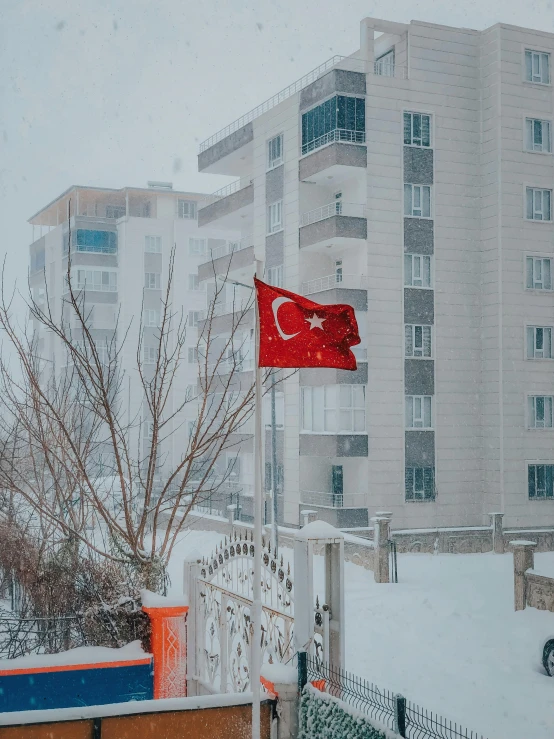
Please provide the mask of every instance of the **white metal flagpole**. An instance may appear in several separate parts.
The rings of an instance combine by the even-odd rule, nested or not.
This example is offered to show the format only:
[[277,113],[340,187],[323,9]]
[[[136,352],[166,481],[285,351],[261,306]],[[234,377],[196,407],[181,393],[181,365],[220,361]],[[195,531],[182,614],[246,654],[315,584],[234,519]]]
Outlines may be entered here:
[[[252,739],[260,739],[260,710],[261,690],[260,685],[261,663],[261,639],[262,635],[261,624],[262,611],[261,592],[261,567],[262,545],[263,510],[262,465],[262,378],[259,363],[260,330],[257,294],[255,292],[255,340],[256,344],[255,359],[255,414],[254,455],[254,558],[252,620],[253,624],[250,682],[252,693]],[[261,278],[261,262],[256,260],[256,275]]]

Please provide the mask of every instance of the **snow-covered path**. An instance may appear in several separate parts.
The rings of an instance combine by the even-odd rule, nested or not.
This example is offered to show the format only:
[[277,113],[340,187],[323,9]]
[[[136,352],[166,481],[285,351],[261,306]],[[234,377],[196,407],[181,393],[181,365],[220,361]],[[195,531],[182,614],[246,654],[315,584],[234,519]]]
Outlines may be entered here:
[[[399,585],[376,585],[372,573],[350,563],[346,563],[346,651],[347,669],[374,682],[380,687],[402,693],[409,699],[491,739],[540,739],[554,735],[554,679],[546,676],[540,663],[540,650],[545,638],[554,634],[554,614],[531,609],[518,613],[513,612],[512,555],[398,555]],[[190,531],[179,546],[171,566],[172,590],[180,593],[183,556],[194,549],[208,555],[222,537],[211,532]],[[554,553],[536,555],[536,567],[554,572]],[[316,578],[322,577],[322,560],[318,558]]]

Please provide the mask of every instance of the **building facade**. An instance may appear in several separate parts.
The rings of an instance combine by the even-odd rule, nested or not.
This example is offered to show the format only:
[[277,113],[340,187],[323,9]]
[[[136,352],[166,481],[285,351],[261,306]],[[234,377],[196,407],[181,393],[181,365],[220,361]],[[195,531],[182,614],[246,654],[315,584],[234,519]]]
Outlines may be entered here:
[[[182,404],[187,394],[194,396],[198,380],[198,321],[206,305],[205,284],[198,281],[198,265],[206,260],[206,254],[225,252],[229,247],[229,235],[217,226],[199,231],[197,219],[198,205],[204,194],[174,191],[170,183],[149,183],[149,187],[116,189],[73,186],[29,219],[33,229],[33,241],[30,247],[30,284],[35,299],[44,306],[47,297],[54,316],[61,317],[67,293],[68,251],[71,255],[71,276],[74,289],[85,293],[85,314],[101,357],[107,356],[109,344],[115,332],[120,349],[119,364],[124,376],[121,390],[130,423],[143,436],[139,441],[148,450],[150,425],[137,369],[137,347],[142,330],[142,363],[145,376],[153,373],[157,354],[156,341],[168,280],[172,249],[175,249],[174,274],[170,298],[172,311],[177,317],[182,314],[187,323],[186,343],[182,362],[170,394],[167,415]],[[196,406],[192,401],[185,409],[186,421],[179,417],[167,430],[160,454],[164,467],[170,468],[187,447],[189,425],[196,421]],[[53,333],[44,331],[37,323],[37,351],[48,367],[62,369],[67,361],[62,345]],[[110,458],[98,458],[98,474],[109,476],[114,473]],[[133,419],[142,419],[138,427]],[[71,244],[68,238],[71,221]]]
[[[245,246],[214,266],[227,277],[235,301],[249,298],[248,287],[256,259],[263,263],[266,280],[324,303],[348,302],[355,308],[362,338],[357,371],[302,370],[280,386],[283,409],[279,463],[283,468],[283,520],[298,524],[301,509],[314,508],[326,519],[345,527],[367,524],[367,511],[391,510],[397,528],[482,525],[490,511],[503,511],[507,526],[554,525],[554,391],[552,333],[554,324],[552,191],[554,187],[552,143],[554,34],[500,24],[483,31],[415,22],[400,24],[368,18],[362,20],[360,49],[348,57],[332,59],[201,144],[199,171],[235,176],[236,181],[204,202],[197,213],[200,228],[240,229]],[[213,266],[200,263],[199,279],[213,282]]]

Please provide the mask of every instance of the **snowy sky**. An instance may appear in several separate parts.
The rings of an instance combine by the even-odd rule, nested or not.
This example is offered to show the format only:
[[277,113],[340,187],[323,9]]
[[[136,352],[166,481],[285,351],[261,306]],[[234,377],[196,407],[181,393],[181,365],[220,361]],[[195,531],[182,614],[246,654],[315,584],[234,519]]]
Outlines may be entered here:
[[0,214],[3,236],[0,252],[7,253],[9,273],[25,282],[31,231],[26,219],[72,184],[118,187],[125,185],[145,186],[148,179],[171,180],[176,188],[212,191],[228,180],[196,173],[198,143],[336,53],[347,55],[359,47],[359,20],[367,15],[406,23],[413,19],[481,29],[500,21],[554,32],[554,15],[551,0],[532,0],[524,3],[513,0],[395,0],[344,0],[202,0],[0,0]]

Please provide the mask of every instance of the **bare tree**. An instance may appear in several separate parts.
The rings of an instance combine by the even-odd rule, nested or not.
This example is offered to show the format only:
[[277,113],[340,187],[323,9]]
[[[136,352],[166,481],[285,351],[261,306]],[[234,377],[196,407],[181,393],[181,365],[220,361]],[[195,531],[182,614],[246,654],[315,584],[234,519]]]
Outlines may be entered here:
[[[67,288],[61,311],[53,305],[46,290],[45,302],[38,303],[30,289],[26,299],[30,320],[26,328],[19,328],[13,314],[15,292],[7,290],[3,277],[0,298],[0,327],[15,354],[16,368],[0,356],[0,435],[4,453],[0,466],[0,487],[13,501],[14,495],[31,515],[54,526],[60,536],[114,561],[130,564],[141,573],[146,588],[163,590],[165,567],[193,506],[215,495],[225,485],[230,469],[216,471],[221,454],[238,450],[235,439],[253,412],[254,385],[240,374],[244,353],[244,337],[252,325],[252,297],[246,305],[236,306],[230,329],[223,338],[216,330],[217,307],[226,278],[215,282],[215,290],[198,333],[198,374],[195,392],[183,394],[182,379],[187,323],[182,312],[173,308],[175,250],[171,254],[168,277],[161,302],[159,323],[154,332],[154,346],[145,362],[143,310],[136,340],[131,338],[135,327],[116,321],[116,329],[100,344],[91,324],[86,290],[77,288],[71,272],[71,237],[69,233]],[[39,356],[36,325],[55,336],[65,358],[59,367]],[[131,412],[127,399],[127,385],[138,382],[142,407]],[[122,356],[131,349],[134,356],[133,371],[123,369]],[[167,446],[174,436],[183,444],[171,459]],[[109,459],[107,474],[98,475],[98,459]]]

